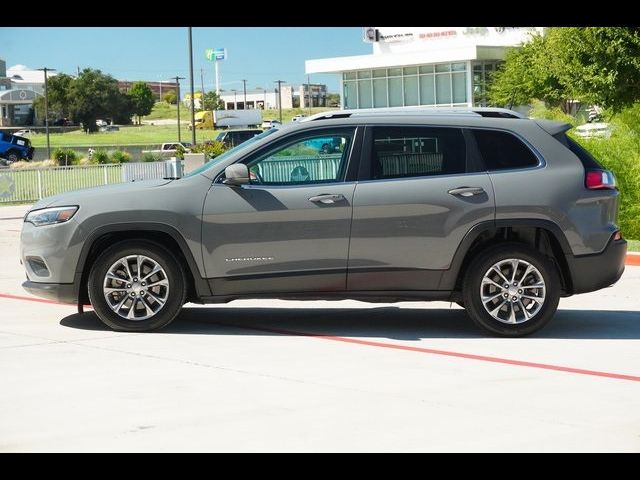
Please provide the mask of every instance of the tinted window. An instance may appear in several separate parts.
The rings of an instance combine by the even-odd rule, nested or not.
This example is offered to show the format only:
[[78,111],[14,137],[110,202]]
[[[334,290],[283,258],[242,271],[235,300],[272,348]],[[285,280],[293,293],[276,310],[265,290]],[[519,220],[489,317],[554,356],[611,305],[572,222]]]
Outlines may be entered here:
[[537,157],[534,154],[522,141],[512,134],[507,132],[491,130],[472,130],[474,134],[481,155],[487,170],[499,170],[523,168],[537,166],[539,162]]
[[586,149],[563,133],[554,136],[557,139],[566,146],[579,158],[585,169],[601,169],[602,167],[597,161]]
[[371,178],[378,179],[440,175],[465,173],[466,160],[466,145],[461,129],[453,128],[415,127],[375,127],[373,131],[373,140],[371,174]]
[[248,163],[252,184],[277,185],[308,184],[326,183],[339,181],[343,180],[349,149],[353,140],[353,130],[332,133],[326,133],[310,135],[278,147],[266,154]]

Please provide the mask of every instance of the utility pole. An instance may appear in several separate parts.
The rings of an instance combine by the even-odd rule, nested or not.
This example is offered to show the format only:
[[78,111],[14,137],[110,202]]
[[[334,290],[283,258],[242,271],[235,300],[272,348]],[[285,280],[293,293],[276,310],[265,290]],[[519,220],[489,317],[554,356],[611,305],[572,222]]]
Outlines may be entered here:
[[308,102],[308,107],[309,117],[311,114],[312,101],[311,92],[310,75],[307,75],[308,79],[307,77],[308,83],[307,81],[308,96],[309,104]]
[[181,138],[180,115],[180,105],[181,101],[180,92],[180,87],[179,80],[184,79],[184,77],[176,76],[171,78],[175,80],[176,84],[177,104],[177,115],[178,137],[178,142],[181,142]]
[[205,110],[204,103],[204,96],[205,92],[204,87],[204,79],[203,81],[204,75],[204,69],[201,68],[200,70],[201,76],[201,87],[202,91],[201,104],[201,109],[204,110]]
[[44,76],[45,104],[45,129],[46,133],[47,153],[47,159],[51,159],[50,142],[49,130],[48,107],[48,71],[55,71],[55,69],[44,67],[37,70],[44,72]]
[[273,82],[278,84],[277,91],[278,89],[278,98],[279,118],[281,124],[282,122],[282,103],[281,88],[281,84],[285,82],[284,80],[277,80]]
[[195,114],[195,102],[194,79],[193,60],[192,37],[192,27],[188,27],[188,33],[189,59],[190,81],[191,105],[190,111],[191,115],[191,123],[192,141],[192,145],[196,144]]
[[247,110],[247,99],[246,84],[247,80],[243,79],[242,82],[243,82],[244,98],[244,104],[243,109]]

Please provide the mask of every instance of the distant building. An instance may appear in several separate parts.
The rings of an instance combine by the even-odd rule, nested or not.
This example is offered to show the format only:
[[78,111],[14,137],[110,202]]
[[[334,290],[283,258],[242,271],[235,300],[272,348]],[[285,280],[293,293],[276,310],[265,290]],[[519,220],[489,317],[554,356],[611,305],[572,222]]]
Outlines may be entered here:
[[28,123],[33,123],[32,108],[33,101],[38,97],[43,95],[44,85],[44,72],[36,70],[32,70],[23,65],[16,65],[6,70],[6,62],[0,58],[0,126],[4,127],[17,126],[22,126]]
[[483,106],[487,104],[486,87],[489,78],[503,60],[508,49],[519,46],[530,40],[532,34],[544,32],[542,27],[368,27],[363,30],[363,41],[372,44],[372,54],[307,60],[305,64],[306,73],[334,73],[340,76],[342,107],[350,109],[416,106]]
[[[147,81],[142,80],[147,84],[152,91],[156,100],[162,100],[162,96],[169,91],[173,91],[177,93],[177,85],[175,82],[167,81]],[[123,92],[127,92],[131,88],[133,84],[141,80],[132,81],[120,80],[118,82],[118,88]]]
[[[247,91],[246,96],[247,109],[275,109],[279,108],[279,101],[282,100],[282,108],[288,109],[300,106],[306,108],[308,105],[308,85],[304,84],[297,87],[282,84],[280,96],[275,88],[267,90],[259,89]],[[241,88],[236,90],[222,90],[220,96],[225,104],[227,110],[238,109],[245,109],[244,102],[244,92]],[[327,89],[326,85],[320,84],[311,84],[311,100],[313,106],[326,106],[327,100]],[[196,95],[196,106],[197,104],[197,93]]]

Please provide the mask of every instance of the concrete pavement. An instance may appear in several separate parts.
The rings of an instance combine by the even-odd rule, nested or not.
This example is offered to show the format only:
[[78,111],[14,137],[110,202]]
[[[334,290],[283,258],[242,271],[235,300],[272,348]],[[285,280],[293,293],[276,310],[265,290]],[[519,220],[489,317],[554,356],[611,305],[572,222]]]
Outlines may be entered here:
[[640,267],[628,267],[619,284],[599,292],[563,299],[555,319],[538,335],[523,339],[494,339],[477,332],[461,308],[444,303],[369,304],[352,301],[326,302],[238,301],[222,306],[187,306],[180,318],[162,332],[150,334],[115,333],[105,328],[92,311],[78,316],[74,307],[31,301],[19,285],[25,276],[18,262],[18,237],[26,207],[0,207],[0,379],[0,451],[569,451],[640,451]]

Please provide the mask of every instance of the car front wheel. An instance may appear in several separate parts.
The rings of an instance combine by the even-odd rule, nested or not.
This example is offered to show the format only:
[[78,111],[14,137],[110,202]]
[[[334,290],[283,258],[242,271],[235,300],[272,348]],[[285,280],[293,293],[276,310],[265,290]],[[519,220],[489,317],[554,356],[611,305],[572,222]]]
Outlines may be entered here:
[[159,329],[169,324],[179,314],[186,297],[186,283],[184,271],[170,252],[162,246],[153,242],[139,240],[119,242],[106,250],[96,259],[90,272],[88,287],[90,301],[100,320],[112,329],[122,331],[146,331]]
[[560,295],[560,280],[557,269],[550,259],[526,245],[515,243],[507,243],[485,250],[474,259],[467,269],[463,283],[463,302],[467,312],[476,325],[496,335],[512,337],[528,335],[544,327],[551,319],[557,309]]

